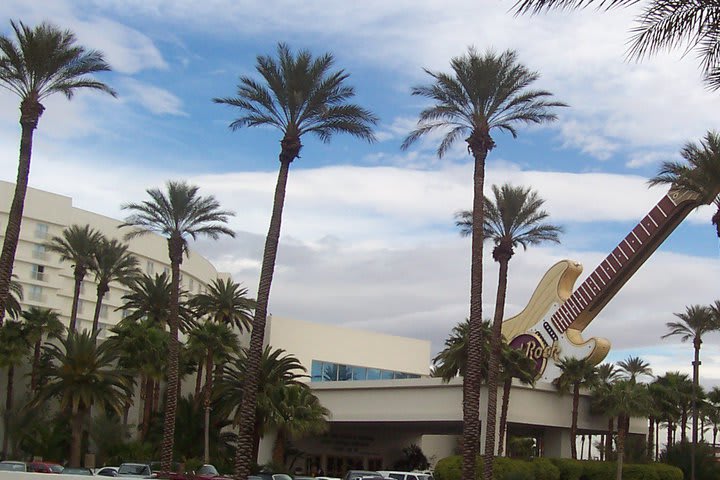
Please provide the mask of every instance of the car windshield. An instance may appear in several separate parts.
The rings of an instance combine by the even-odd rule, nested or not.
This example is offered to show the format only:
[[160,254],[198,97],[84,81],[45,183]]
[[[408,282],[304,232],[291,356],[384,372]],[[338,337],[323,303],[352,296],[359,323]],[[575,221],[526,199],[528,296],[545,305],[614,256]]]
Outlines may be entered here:
[[63,467],[60,465],[50,465],[50,470],[54,473],[59,473],[63,472]]
[[123,475],[149,475],[149,468],[147,465],[133,464],[122,464],[118,470],[118,474]]
[[9,471],[22,472],[26,471],[26,468],[24,464],[18,463],[9,463],[0,462],[0,470],[5,471]]
[[219,475],[219,474],[216,468],[212,465],[204,465],[197,470],[196,474],[201,475],[211,475],[215,476]]
[[63,469],[63,474],[80,475],[92,475],[92,473],[89,469],[85,468],[72,468],[71,467]]
[[290,475],[282,474],[273,474],[272,476],[273,480],[292,480],[292,477],[288,476]]

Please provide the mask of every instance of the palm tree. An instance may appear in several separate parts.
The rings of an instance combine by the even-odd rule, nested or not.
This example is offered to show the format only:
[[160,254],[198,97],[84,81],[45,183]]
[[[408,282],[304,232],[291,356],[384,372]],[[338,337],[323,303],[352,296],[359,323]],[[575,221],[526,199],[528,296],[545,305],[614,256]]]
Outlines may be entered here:
[[141,274],[136,257],[128,251],[128,246],[114,239],[110,240],[103,239],[95,250],[90,267],[94,274],[97,285],[97,299],[93,319],[92,334],[97,333],[99,326],[99,320],[104,296],[110,291],[109,284],[114,281],[128,286]]
[[681,441],[686,442],[686,428],[688,411],[690,410],[692,401],[693,383],[688,375],[677,372],[666,372],[665,375],[657,377],[656,382],[662,389],[660,389],[662,401],[661,406],[663,419],[668,423],[667,436],[667,445],[670,446],[674,444],[674,435],[678,422],[680,422],[681,436]]
[[[430,99],[434,104],[420,112],[417,128],[408,135],[402,145],[404,150],[427,134],[440,130],[447,131],[437,150],[438,157],[442,158],[453,145],[466,135],[465,141],[474,160],[474,185],[471,276],[470,323],[468,342],[468,374],[464,379],[470,387],[464,389],[463,412],[463,478],[474,478],[479,429],[480,379],[478,375],[481,361],[480,338],[480,324],[482,320],[482,269],[484,212],[483,195],[486,157],[495,146],[491,131],[505,131],[516,137],[516,125],[523,123],[544,123],[556,120],[554,109],[565,105],[552,100],[550,92],[528,89],[540,76],[517,62],[517,53],[508,50],[499,55],[489,51],[482,56],[471,47],[467,54],[451,60],[452,74],[425,71],[434,79],[432,84],[413,88],[412,94]],[[492,480],[494,446],[486,443],[486,454],[484,458],[484,479]],[[493,425],[487,425],[494,432],[494,419],[488,419]]]
[[302,135],[311,134],[328,143],[335,134],[346,133],[369,142],[374,141],[373,127],[378,119],[369,111],[348,102],[355,94],[354,89],[345,82],[350,75],[343,70],[332,71],[336,59],[328,53],[315,58],[307,49],[293,54],[288,45],[280,42],[277,47],[277,59],[267,55],[258,55],[256,69],[263,81],[241,75],[236,97],[214,98],[215,102],[239,108],[241,115],[229,125],[234,130],[244,127],[267,126],[275,127],[282,132],[281,149],[279,156],[280,165],[271,218],[263,256],[257,301],[250,344],[250,361],[247,381],[247,393],[243,398],[244,406],[241,410],[245,415],[240,425],[235,473],[238,478],[246,478],[250,471],[250,457],[254,424],[254,407],[269,297],[280,233],[283,206],[290,164],[300,155]]
[[3,320],[20,230],[29,176],[34,131],[44,110],[41,102],[51,94],[61,93],[70,100],[78,90],[85,89],[97,90],[115,96],[115,92],[105,84],[94,79],[91,75],[98,72],[109,71],[110,67],[105,61],[102,53],[77,45],[75,35],[68,30],[64,31],[48,23],[43,23],[33,28],[20,22],[10,21],[16,39],[0,34],[0,85],[20,98],[20,116],[21,134],[18,171],[15,190],[8,218],[0,261],[0,324]]
[[616,479],[622,480],[622,473],[625,441],[629,428],[630,417],[646,416],[649,408],[650,401],[647,386],[643,384],[639,384],[626,380],[619,380],[612,385],[610,391],[610,400],[609,411],[618,418],[617,460]]
[[709,417],[713,425],[713,447],[715,447],[717,442],[718,425],[720,425],[720,387],[715,386],[708,393],[708,402],[711,408],[712,413]]
[[553,382],[558,390],[562,393],[566,393],[571,390],[573,395],[572,404],[571,431],[571,454],[573,459],[577,459],[577,452],[576,441],[578,410],[579,405],[580,389],[591,387],[597,383],[597,369],[585,359],[579,359],[571,357],[565,357],[557,364],[561,371],[561,375]]
[[[455,326],[448,337],[445,341],[445,348],[438,353],[432,360],[433,368],[433,376],[442,378],[445,383],[458,376],[464,377],[466,375],[467,361],[467,342],[469,327],[469,322],[467,319]],[[487,358],[489,350],[489,344],[491,333],[491,326],[489,321],[483,321],[481,335],[482,341],[481,347],[483,352],[483,358]],[[482,366],[481,377],[483,380],[487,378],[487,364],[483,362]]]
[[29,346],[27,335],[22,323],[14,320],[9,320],[0,327],[0,368],[7,368],[7,381],[6,398],[4,414],[4,431],[2,447],[2,458],[8,458],[8,430],[9,417],[13,408],[14,382],[14,378],[15,366],[21,362],[27,353]]
[[[680,162],[664,162],[657,175],[648,181],[650,185],[669,184],[676,185],[685,190],[694,193],[700,198],[699,203],[714,203],[717,209],[711,221],[716,228],[717,235],[720,239],[720,135],[716,132],[710,130],[698,144],[689,141],[680,152],[686,163]],[[720,75],[718,81],[720,86]]]
[[[493,258],[499,265],[498,285],[490,346],[487,387],[488,391],[486,441],[485,455],[494,454],[495,436],[495,421],[497,410],[497,390],[499,366],[501,358],[502,336],[502,326],[507,288],[509,262],[515,253],[514,249],[521,245],[525,251],[528,245],[537,245],[543,242],[552,242],[559,243],[559,238],[562,228],[547,222],[549,215],[542,207],[545,201],[532,188],[514,187],[508,183],[501,186],[492,185],[494,200],[484,197],[484,222],[483,237],[494,242]],[[461,235],[468,236],[472,234],[472,212],[464,211],[457,214],[457,224],[461,229]]]
[[[262,352],[259,382],[257,386],[255,409],[256,410],[252,444],[251,461],[255,462],[260,439],[264,432],[274,411],[275,406],[272,400],[274,390],[282,386],[299,385],[302,379],[307,377],[305,369],[296,357],[281,349],[273,349],[267,345]],[[234,425],[238,425],[245,417],[242,401],[246,392],[246,384],[250,359],[251,354],[248,348],[242,348],[237,356],[228,363],[223,373],[223,377],[216,390],[216,394],[219,402],[218,407],[222,415],[230,417]]]
[[[617,380],[619,373],[613,364],[609,363],[602,363],[596,367],[597,375],[597,380],[592,390],[592,407],[599,413],[607,413],[608,409],[608,398],[611,385]],[[601,448],[601,460],[607,459],[609,454],[612,450],[612,438],[614,430],[614,420],[613,416],[608,416],[608,429],[605,438],[603,448]]]
[[173,455],[174,430],[177,403],[179,346],[178,338],[180,295],[180,266],[183,260],[183,254],[189,254],[188,245],[188,237],[195,239],[203,234],[217,240],[222,235],[234,236],[234,232],[225,226],[232,212],[221,210],[219,204],[213,196],[202,197],[198,193],[198,187],[182,182],[167,181],[167,194],[159,189],[151,189],[145,190],[151,198],[140,203],[125,204],[121,207],[132,212],[119,227],[136,227],[124,237],[130,239],[153,232],[167,238],[169,256],[171,267],[171,285],[168,321],[170,329],[170,338],[167,373],[167,393],[161,454],[161,468],[165,471],[170,471]]
[[505,438],[510,397],[513,378],[517,378],[522,383],[526,385],[534,384],[536,375],[535,362],[518,349],[514,349],[504,344],[502,351],[501,368],[501,378],[503,381],[503,392],[501,408],[500,423],[498,445],[498,456],[503,456]]
[[60,345],[48,344],[44,347],[50,356],[51,362],[45,373],[48,379],[47,383],[41,387],[33,402],[37,406],[55,397],[60,398],[60,408],[71,412],[71,421],[72,433],[69,465],[73,467],[80,467],[82,430],[88,412],[91,406],[104,411],[110,411],[122,416],[124,406],[132,394],[132,380],[128,373],[115,367],[117,353],[111,344],[106,342],[96,345],[96,336],[84,331],[80,333],[70,331],[67,338],[60,338]]
[[281,466],[285,465],[285,448],[287,441],[291,438],[296,439],[309,434],[320,434],[328,431],[327,419],[330,415],[330,411],[321,404],[319,400],[305,384],[282,385],[271,392],[272,402],[275,408],[271,415],[270,422],[271,426],[275,428],[277,433],[273,450],[273,464]]
[[[640,59],[666,49],[687,45],[686,52],[695,49],[701,65],[706,84],[713,90],[720,88],[720,66],[717,51],[720,41],[720,29],[716,20],[720,14],[720,6],[714,1],[680,0],[647,0],[634,28],[629,51],[630,57]],[[637,4],[639,0],[516,0],[516,13],[535,12],[552,9],[582,8],[596,4],[601,10]]]
[[[122,297],[125,303],[119,308],[126,311],[125,320],[132,322],[146,318],[162,329],[166,328],[169,324],[170,303],[172,295],[170,278],[164,272],[153,276],[145,274],[135,278],[129,285],[130,291]],[[179,329],[181,333],[186,333],[196,326],[193,314],[185,300],[187,292],[181,290],[178,297],[180,302],[178,309],[179,315]]]
[[208,316],[213,321],[235,327],[241,332],[246,331],[251,331],[252,319],[252,313],[256,304],[255,300],[247,297],[248,289],[229,279],[216,279],[208,285],[206,292],[193,296],[188,305],[200,316]]
[[691,478],[694,478],[695,464],[695,448],[697,443],[698,415],[697,402],[699,381],[700,351],[703,335],[720,329],[720,324],[709,307],[698,305],[686,307],[686,312],[673,314],[681,321],[665,323],[670,332],[661,337],[679,336],[682,342],[692,340],[694,349],[693,374],[692,417],[691,469]]
[[[205,357],[204,364],[206,369],[204,393],[205,423],[205,439],[204,462],[209,464],[210,412],[213,384],[213,369],[215,364],[224,364],[232,354],[237,352],[239,348],[239,341],[238,337],[227,324],[205,322],[189,333],[188,348],[205,351]],[[201,377],[201,369],[199,365],[197,375]]]
[[637,378],[641,376],[648,376],[652,378],[652,370],[647,362],[643,361],[640,357],[629,356],[626,360],[618,361],[617,364],[620,370],[620,374],[630,381],[630,382],[637,383]]
[[[23,299],[23,289],[21,284],[15,280],[16,276],[13,273],[9,289],[9,294],[6,301],[6,309],[5,313],[12,319],[17,319],[22,313],[22,308],[21,303]],[[0,318],[0,327],[2,324],[2,318]]]
[[42,344],[44,338],[60,338],[65,331],[65,327],[60,319],[60,315],[56,310],[35,307],[31,307],[22,313],[22,317],[25,323],[25,330],[29,344],[33,346],[33,357],[31,373],[31,391],[36,391],[38,384],[38,377]]
[[67,261],[73,263],[74,288],[70,319],[69,331],[75,331],[76,327],[78,308],[81,286],[84,279],[92,264],[95,252],[99,246],[105,239],[103,235],[88,225],[73,225],[64,229],[61,236],[54,236],[45,246],[47,250],[59,254],[61,263]]

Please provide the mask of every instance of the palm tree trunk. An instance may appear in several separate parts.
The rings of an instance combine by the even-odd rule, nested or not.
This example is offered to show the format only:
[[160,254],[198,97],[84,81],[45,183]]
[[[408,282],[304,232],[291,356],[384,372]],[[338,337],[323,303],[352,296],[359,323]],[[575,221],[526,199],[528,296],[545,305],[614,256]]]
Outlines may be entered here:
[[687,428],[688,412],[685,410],[683,410],[681,418],[681,442],[686,444],[687,440]]
[[581,435],[581,439],[580,458],[578,459],[583,460],[584,449],[586,440],[586,436],[584,435],[585,434]]
[[655,455],[654,460],[658,462],[659,456],[659,436],[660,422],[661,421],[657,420],[655,426]]
[[199,400],[201,392],[202,380],[204,364],[202,361],[198,361],[198,366],[195,387],[195,391],[194,395],[197,402]]
[[7,221],[2,251],[0,255],[0,327],[3,323],[15,256],[19,237],[30,170],[33,139],[33,134],[44,108],[34,97],[23,99],[20,106],[21,113],[20,117],[21,133],[18,168],[15,190]]
[[716,444],[717,434],[718,430],[717,425],[714,425],[713,428],[713,448]]
[[92,334],[94,335],[98,332],[99,328],[99,318],[102,306],[103,299],[105,294],[109,289],[106,285],[99,284],[97,288],[97,298],[93,318]]
[[152,412],[159,412],[160,402],[160,385],[161,379],[153,380],[152,403]]
[[613,417],[609,417],[608,422],[608,431],[605,438],[604,460],[609,460],[612,449],[612,440],[614,425]]
[[673,422],[669,420],[668,419],[667,434],[667,443],[666,448],[669,449],[673,444],[673,434],[672,436],[673,428]]
[[575,383],[573,387],[572,415],[570,436],[571,450],[571,459],[577,459],[577,450],[576,441],[577,425],[579,402],[579,392],[580,388],[579,383]]
[[83,429],[84,409],[80,408],[77,412],[72,415],[71,424],[71,447],[69,465],[72,467],[81,467],[81,452]]
[[86,269],[81,265],[76,265],[74,269],[74,287],[69,328],[67,333],[75,332],[77,329],[77,319],[81,286],[83,280],[86,274]]
[[235,478],[245,480],[249,474],[253,459],[256,406],[260,366],[263,346],[268,304],[279,240],[286,188],[290,164],[295,157],[288,153],[288,148],[297,147],[297,153],[301,145],[298,137],[297,144],[290,144],[291,140],[284,137],[280,157],[280,167],[274,197],[273,209],[264,249],[256,306],[247,360],[246,383],[243,389],[235,465]]
[[38,385],[38,374],[41,352],[41,344],[42,340],[38,339],[35,343],[34,348],[32,368],[31,375],[31,389],[34,393],[37,389]]
[[699,370],[700,362],[699,358],[701,341],[699,336],[696,336],[694,343],[693,379],[692,404],[692,432],[691,455],[691,474],[690,479],[695,480],[696,460],[696,447],[698,439],[698,415],[697,394],[699,386]]
[[144,410],[142,422],[141,436],[142,440],[146,439],[148,433],[152,411],[154,395],[154,383],[152,378],[148,375],[145,381],[145,389]]
[[622,480],[622,474],[624,454],[625,436],[626,431],[625,428],[625,419],[621,415],[618,419],[618,429],[617,452],[617,461],[616,480]]
[[593,436],[594,435],[590,434],[587,436],[589,437],[588,446],[588,460],[592,460],[592,442]]
[[170,328],[170,337],[168,353],[166,399],[164,420],[163,437],[161,447],[161,469],[165,471],[171,471],[173,456],[175,425],[177,406],[177,396],[179,376],[178,370],[179,352],[178,327],[179,319],[179,285],[180,265],[182,261],[182,238],[178,236],[173,236],[168,240],[169,254],[171,265],[171,287],[170,310],[168,320]]
[[2,446],[2,459],[8,459],[8,451],[9,431],[8,424],[12,412],[13,402],[14,370],[14,365],[10,365],[8,368],[7,377],[7,383],[6,402],[4,416],[4,428]]
[[[496,256],[499,263],[499,274],[495,310],[491,334],[487,384],[488,394],[486,422],[483,472],[485,480],[492,480],[493,459],[495,454],[495,445],[496,431],[498,378],[502,343],[502,322],[504,314],[504,308],[506,297],[509,257],[505,251]],[[495,248],[494,254],[498,252],[498,247]]]
[[285,432],[283,428],[278,428],[276,437],[275,442],[273,448],[273,463],[281,468],[285,466]]
[[[482,270],[484,234],[483,230],[484,212],[484,195],[485,163],[488,151],[492,148],[492,141],[487,130],[484,134],[474,131],[467,140],[474,158],[473,199],[473,221],[471,247],[470,309],[467,354],[467,366],[464,380],[468,387],[464,390],[463,407],[463,427],[462,480],[476,480],[476,466],[480,428],[479,416],[482,352],[482,286],[483,274]],[[493,457],[492,452],[483,459],[483,474],[487,480],[491,480],[493,468]],[[487,418],[492,422],[494,431],[495,420]]]
[[507,427],[507,417],[509,406],[509,401],[512,383],[512,377],[509,377],[504,380],[501,412],[498,445],[498,456],[503,456],[506,431]]
[[205,415],[204,422],[204,464],[210,464],[209,455],[210,416],[213,375],[213,353],[212,348],[209,348],[207,353],[206,368],[206,376],[204,406],[204,411]]
[[649,423],[647,439],[647,453],[648,459],[652,460],[652,458],[654,447],[654,434],[655,430],[654,427],[655,419],[652,415],[649,418]]

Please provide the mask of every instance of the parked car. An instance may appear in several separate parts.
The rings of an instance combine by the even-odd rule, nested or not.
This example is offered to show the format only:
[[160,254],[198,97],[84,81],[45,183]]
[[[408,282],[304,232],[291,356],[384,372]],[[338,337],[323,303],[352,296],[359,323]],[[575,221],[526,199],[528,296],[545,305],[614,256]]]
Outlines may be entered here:
[[122,463],[118,468],[118,477],[124,477],[143,478],[145,479],[157,477],[153,475],[151,468],[149,464],[137,463]]
[[371,477],[378,478],[385,478],[380,473],[376,471],[362,470],[349,470],[342,479],[345,480],[362,479]]
[[209,480],[218,477],[222,477],[214,465],[208,464],[203,465],[194,472],[194,478],[201,480]]
[[95,473],[95,475],[102,476],[113,477],[117,477],[118,475],[118,467],[108,466],[98,469]]
[[63,466],[59,464],[50,462],[31,462],[27,464],[27,472],[44,473],[60,474],[63,470]]
[[83,467],[65,467],[61,473],[64,475],[74,475],[89,476],[93,476],[93,473],[91,469]]
[[261,472],[256,474],[252,475],[253,479],[251,480],[292,480],[292,477],[286,474],[282,473],[275,473]]
[[378,472],[384,477],[388,479],[397,480],[434,480],[431,474],[419,472],[393,471],[382,471],[382,470]]
[[0,461],[0,471],[26,472],[27,472],[27,466],[25,462],[13,461]]

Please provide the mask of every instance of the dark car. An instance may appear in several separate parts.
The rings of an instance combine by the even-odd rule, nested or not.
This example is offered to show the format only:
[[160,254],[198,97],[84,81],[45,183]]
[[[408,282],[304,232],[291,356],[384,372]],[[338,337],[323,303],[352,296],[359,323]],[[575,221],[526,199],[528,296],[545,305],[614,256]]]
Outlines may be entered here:
[[0,461],[0,471],[24,472],[28,471],[27,470],[27,466],[24,462],[12,461]]
[[27,464],[27,471],[37,473],[50,473],[55,474],[62,473],[63,469],[62,465],[56,463],[48,462],[31,462]]
[[99,476],[116,477],[118,476],[118,467],[107,466],[101,468],[97,470],[95,474]]

